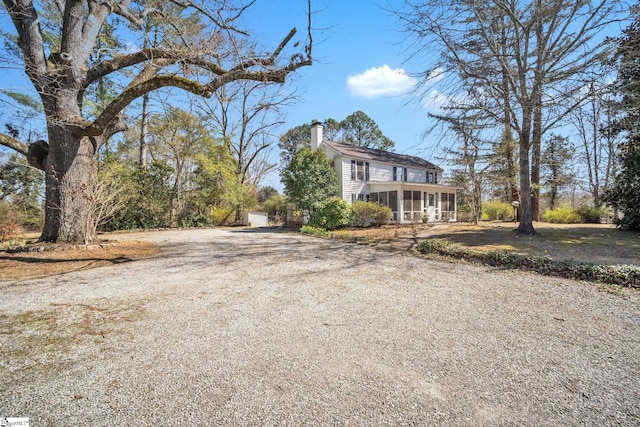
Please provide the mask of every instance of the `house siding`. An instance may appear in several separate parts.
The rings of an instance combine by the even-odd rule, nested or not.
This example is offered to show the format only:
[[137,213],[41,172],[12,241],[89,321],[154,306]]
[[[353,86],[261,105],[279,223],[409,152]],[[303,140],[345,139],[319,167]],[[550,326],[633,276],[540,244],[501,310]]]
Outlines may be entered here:
[[382,163],[374,162],[370,162],[370,181],[393,181],[393,167]]
[[368,184],[364,181],[359,181],[351,180],[351,160],[355,160],[350,158],[342,158],[341,166],[342,170],[341,173],[343,185],[342,194],[342,198],[349,203],[353,202],[352,201],[352,194],[356,195],[363,193],[368,194]]

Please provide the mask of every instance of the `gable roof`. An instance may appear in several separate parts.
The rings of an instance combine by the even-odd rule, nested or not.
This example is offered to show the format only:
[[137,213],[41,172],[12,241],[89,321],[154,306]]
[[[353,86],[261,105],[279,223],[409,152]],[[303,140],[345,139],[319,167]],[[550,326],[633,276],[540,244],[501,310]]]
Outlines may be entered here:
[[367,148],[340,143],[332,141],[324,140],[322,143],[331,147],[343,155],[360,159],[394,164],[394,165],[426,169],[433,169],[443,171],[443,169],[422,158],[418,157],[395,153],[377,149]]

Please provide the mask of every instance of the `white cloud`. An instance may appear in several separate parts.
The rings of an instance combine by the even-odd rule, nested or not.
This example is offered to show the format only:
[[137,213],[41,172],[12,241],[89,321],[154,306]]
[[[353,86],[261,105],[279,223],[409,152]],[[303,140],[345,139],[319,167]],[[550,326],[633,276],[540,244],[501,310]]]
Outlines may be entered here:
[[434,89],[425,97],[423,99],[423,107],[427,110],[431,112],[436,113],[440,112],[445,105],[449,103],[449,98],[444,94],[439,91]]
[[351,94],[355,96],[371,99],[372,98],[401,95],[408,93],[416,85],[416,79],[407,75],[404,69],[400,68],[392,69],[386,64],[380,67],[373,67],[360,74],[349,76],[347,80],[347,85]]

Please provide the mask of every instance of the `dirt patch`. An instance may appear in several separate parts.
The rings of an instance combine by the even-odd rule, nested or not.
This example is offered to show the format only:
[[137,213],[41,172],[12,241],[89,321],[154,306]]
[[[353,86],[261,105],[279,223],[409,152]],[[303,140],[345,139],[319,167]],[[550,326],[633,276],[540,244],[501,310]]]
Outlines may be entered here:
[[156,255],[160,250],[158,246],[149,242],[135,241],[99,243],[88,245],[27,245],[23,251],[14,253],[0,252],[0,280],[9,280],[42,277],[74,271],[121,263]]

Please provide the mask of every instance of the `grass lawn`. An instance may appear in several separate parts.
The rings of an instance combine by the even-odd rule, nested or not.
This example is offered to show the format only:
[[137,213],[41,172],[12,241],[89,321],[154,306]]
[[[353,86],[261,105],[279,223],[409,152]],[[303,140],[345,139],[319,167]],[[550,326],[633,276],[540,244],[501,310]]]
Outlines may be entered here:
[[431,237],[438,237],[479,251],[505,251],[534,256],[545,256],[558,260],[573,260],[605,265],[620,264],[640,265],[640,234],[618,230],[614,226],[606,224],[579,224],[563,225],[543,223],[535,223],[534,226],[538,233],[534,236],[516,236],[513,232],[517,225],[510,223],[486,223],[478,226],[460,225],[452,225],[439,231],[436,225],[432,230]]
[[445,223],[426,226],[422,224],[410,225],[390,225],[372,229],[352,229],[345,232],[356,237],[366,236],[372,244],[391,244],[411,246],[427,238],[440,238],[478,251],[505,251],[534,256],[544,256],[558,260],[573,260],[605,265],[622,264],[640,265],[640,233],[621,231],[609,224],[553,224],[540,222],[533,224],[538,233],[534,236],[517,236],[512,232],[518,224],[508,223],[483,222],[478,226]]

